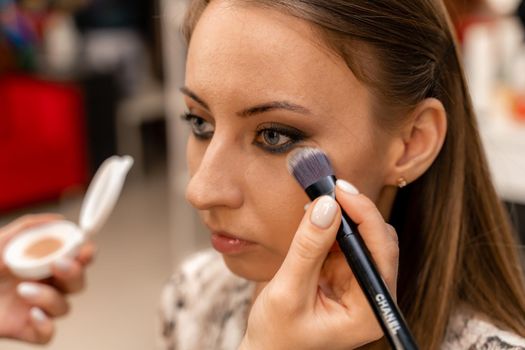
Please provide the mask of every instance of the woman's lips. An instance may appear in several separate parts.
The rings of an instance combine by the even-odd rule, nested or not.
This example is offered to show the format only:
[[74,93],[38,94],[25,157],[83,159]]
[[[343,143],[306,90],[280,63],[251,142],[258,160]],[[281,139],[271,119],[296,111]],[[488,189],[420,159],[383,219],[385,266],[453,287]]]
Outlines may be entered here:
[[224,232],[212,232],[211,237],[211,241],[213,248],[223,254],[236,254],[241,253],[245,251],[251,247],[255,245],[255,243],[250,241],[244,240]]

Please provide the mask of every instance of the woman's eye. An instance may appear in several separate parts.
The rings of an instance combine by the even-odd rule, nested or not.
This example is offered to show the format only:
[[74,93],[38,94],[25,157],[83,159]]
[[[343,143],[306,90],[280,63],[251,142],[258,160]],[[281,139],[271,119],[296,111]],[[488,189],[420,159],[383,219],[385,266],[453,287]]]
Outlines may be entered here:
[[291,141],[291,138],[276,131],[274,130],[268,129],[262,131],[260,136],[264,142],[265,143],[271,146],[281,146]]
[[283,153],[287,151],[297,143],[305,138],[304,133],[297,129],[279,124],[274,124],[266,126],[260,127],[257,131],[254,143],[255,144],[263,149],[272,153]]
[[204,119],[196,115],[190,113],[185,113],[182,117],[184,120],[188,121],[191,127],[193,133],[196,137],[204,139],[211,137],[214,131],[214,126],[210,123]]

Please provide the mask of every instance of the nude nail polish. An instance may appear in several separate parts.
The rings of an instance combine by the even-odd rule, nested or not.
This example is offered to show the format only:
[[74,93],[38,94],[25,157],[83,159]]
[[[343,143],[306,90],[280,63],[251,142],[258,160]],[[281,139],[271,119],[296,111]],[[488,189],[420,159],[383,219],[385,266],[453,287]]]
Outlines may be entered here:
[[37,297],[40,293],[41,292],[40,287],[33,283],[25,282],[24,283],[20,283],[17,287],[17,293],[22,297],[27,299],[31,299]]
[[356,195],[360,193],[359,192],[355,186],[348,182],[344,180],[338,179],[336,182],[336,186],[340,188],[343,192],[350,194]]
[[46,314],[39,308],[37,307],[32,307],[30,311],[30,315],[33,320],[40,323],[46,321],[48,318]]
[[310,219],[313,224],[318,227],[324,229],[328,228],[332,223],[334,219],[337,212],[337,205],[334,199],[329,196],[322,196],[315,204],[315,206],[311,213]]

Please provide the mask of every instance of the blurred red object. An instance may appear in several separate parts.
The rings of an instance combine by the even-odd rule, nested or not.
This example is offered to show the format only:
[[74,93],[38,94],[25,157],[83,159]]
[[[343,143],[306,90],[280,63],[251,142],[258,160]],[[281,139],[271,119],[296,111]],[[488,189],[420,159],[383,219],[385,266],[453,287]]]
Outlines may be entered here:
[[472,25],[482,23],[488,23],[494,21],[495,15],[488,5],[486,0],[464,0],[460,1],[454,0],[445,0],[444,2],[449,13],[452,21],[456,29],[456,33],[459,41],[463,44],[464,35],[467,29]]
[[525,122],[525,93],[520,95],[516,96],[514,103],[514,114],[517,120],[521,122]]
[[40,201],[57,198],[67,189],[84,185],[87,179],[86,143],[84,128],[83,105],[81,93],[73,84],[51,82],[30,77],[9,75],[0,78],[0,212]]

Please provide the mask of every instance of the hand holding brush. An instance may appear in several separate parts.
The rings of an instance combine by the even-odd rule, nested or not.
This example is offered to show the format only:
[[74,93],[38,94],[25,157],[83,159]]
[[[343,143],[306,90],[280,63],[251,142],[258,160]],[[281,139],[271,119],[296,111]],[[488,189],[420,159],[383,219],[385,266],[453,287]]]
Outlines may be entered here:
[[[393,349],[417,349],[417,346],[403,316],[389,290],[381,276],[371,255],[358,229],[359,222],[352,221],[343,210],[340,226],[338,230],[336,240],[361,288],[367,298],[370,305],[390,344]],[[332,168],[327,156],[321,150],[312,148],[301,148],[289,155],[288,162],[289,172],[293,175],[303,188],[311,200],[324,195],[335,197],[336,179]]]
[[308,209],[297,231],[283,264],[274,277],[258,295],[250,312],[247,330],[240,349],[244,350],[267,349],[347,349],[356,348],[380,338],[383,334],[367,299],[354,275],[350,271],[342,253],[331,250],[340,226],[343,211],[357,224],[362,232],[364,241],[386,285],[395,298],[398,256],[398,248],[395,233],[390,225],[386,224],[373,202],[363,195],[359,194],[350,184],[340,180],[334,192],[337,203],[332,196],[324,195],[316,199]]

